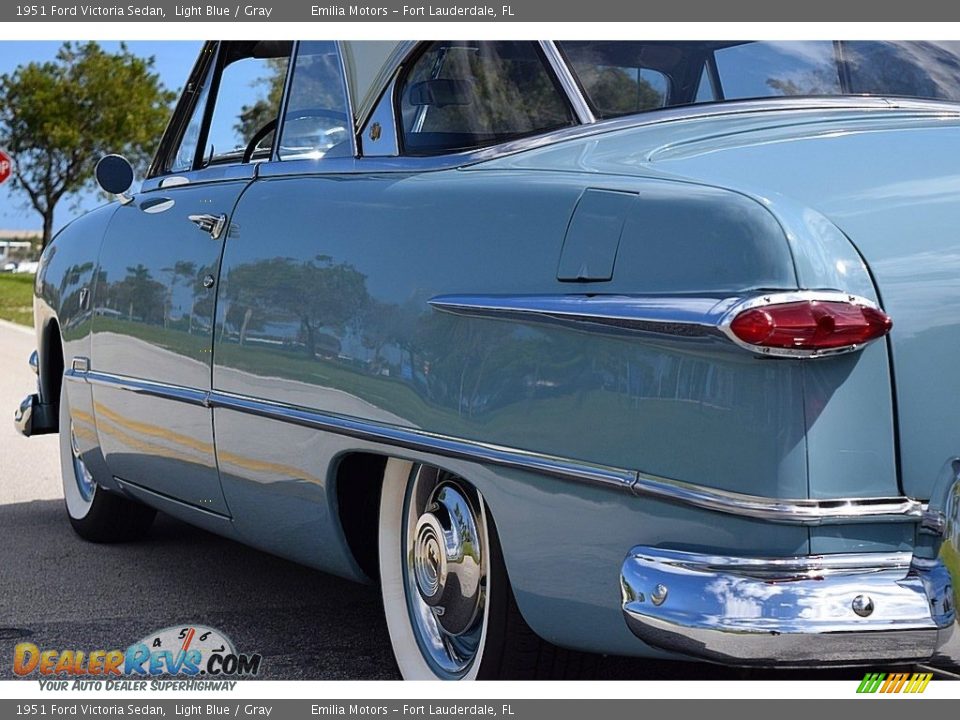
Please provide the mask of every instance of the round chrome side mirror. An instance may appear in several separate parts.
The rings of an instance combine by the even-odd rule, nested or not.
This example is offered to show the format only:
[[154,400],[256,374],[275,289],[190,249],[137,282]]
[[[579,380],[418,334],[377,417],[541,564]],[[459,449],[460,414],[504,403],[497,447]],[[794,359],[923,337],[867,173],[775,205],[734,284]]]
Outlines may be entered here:
[[120,155],[112,154],[102,157],[98,162],[95,169],[95,175],[98,185],[106,192],[119,197],[122,202],[130,202],[128,198],[123,194],[132,186],[134,174],[132,166],[127,159]]

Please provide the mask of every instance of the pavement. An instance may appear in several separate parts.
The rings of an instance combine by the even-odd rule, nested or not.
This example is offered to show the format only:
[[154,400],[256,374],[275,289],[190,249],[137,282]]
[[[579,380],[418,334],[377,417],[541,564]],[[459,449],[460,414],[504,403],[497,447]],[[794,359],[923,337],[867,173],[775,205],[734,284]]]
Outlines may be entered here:
[[[13,429],[12,414],[21,399],[35,387],[35,378],[26,361],[34,346],[33,331],[0,321],[0,535],[0,679],[12,679],[13,646],[27,640],[45,649],[120,649],[161,628],[183,624],[200,624],[218,629],[232,639],[239,652],[263,654],[262,679],[398,679],[377,588],[349,582],[278,558],[219,537],[160,514],[147,538],[136,543],[112,545],[88,544],[73,533],[63,509],[57,435],[24,438]],[[654,662],[605,656],[591,658],[593,679],[835,679],[859,681],[865,670],[749,671],[695,663]]]

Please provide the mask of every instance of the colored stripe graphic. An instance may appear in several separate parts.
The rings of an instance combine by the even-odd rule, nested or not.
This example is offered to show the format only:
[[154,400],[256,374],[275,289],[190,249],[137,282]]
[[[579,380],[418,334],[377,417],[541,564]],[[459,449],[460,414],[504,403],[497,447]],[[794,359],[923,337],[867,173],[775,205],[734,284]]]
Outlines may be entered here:
[[860,685],[857,690],[857,693],[875,693],[886,676],[884,673],[867,673],[864,677]]
[[907,693],[916,694],[923,693],[932,678],[932,673],[894,673],[890,674],[882,673],[866,673],[857,689],[856,693]]

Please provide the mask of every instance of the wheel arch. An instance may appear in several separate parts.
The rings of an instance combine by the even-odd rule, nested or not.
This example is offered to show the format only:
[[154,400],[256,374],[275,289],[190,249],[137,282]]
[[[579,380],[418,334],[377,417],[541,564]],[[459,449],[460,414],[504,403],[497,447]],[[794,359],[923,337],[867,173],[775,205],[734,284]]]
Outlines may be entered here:
[[50,316],[42,325],[38,333],[38,386],[42,402],[59,407],[60,396],[65,366],[65,360],[63,344],[59,321],[55,316]]
[[366,577],[374,582],[379,582],[379,564],[377,538],[380,497],[385,469],[390,456],[377,453],[356,451],[342,454],[336,460],[334,482],[335,504],[340,527],[354,561]]

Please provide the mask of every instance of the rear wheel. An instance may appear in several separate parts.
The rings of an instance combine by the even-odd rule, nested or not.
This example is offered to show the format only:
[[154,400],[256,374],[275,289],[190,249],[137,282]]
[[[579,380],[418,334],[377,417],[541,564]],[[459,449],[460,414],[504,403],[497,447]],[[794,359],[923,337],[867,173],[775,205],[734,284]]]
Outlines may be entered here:
[[379,534],[381,589],[391,642],[400,671],[405,679],[444,679],[457,680],[570,676],[583,670],[583,655],[560,649],[537,637],[522,618],[511,591],[495,526],[482,495],[462,478],[434,467],[393,459],[387,462],[381,496]]
[[156,510],[100,488],[93,473],[84,460],[79,449],[77,431],[70,413],[66,383],[62,383],[60,395],[59,422],[61,469],[66,510],[71,524],[78,535],[89,541],[107,543],[133,539],[142,535],[150,528]]

